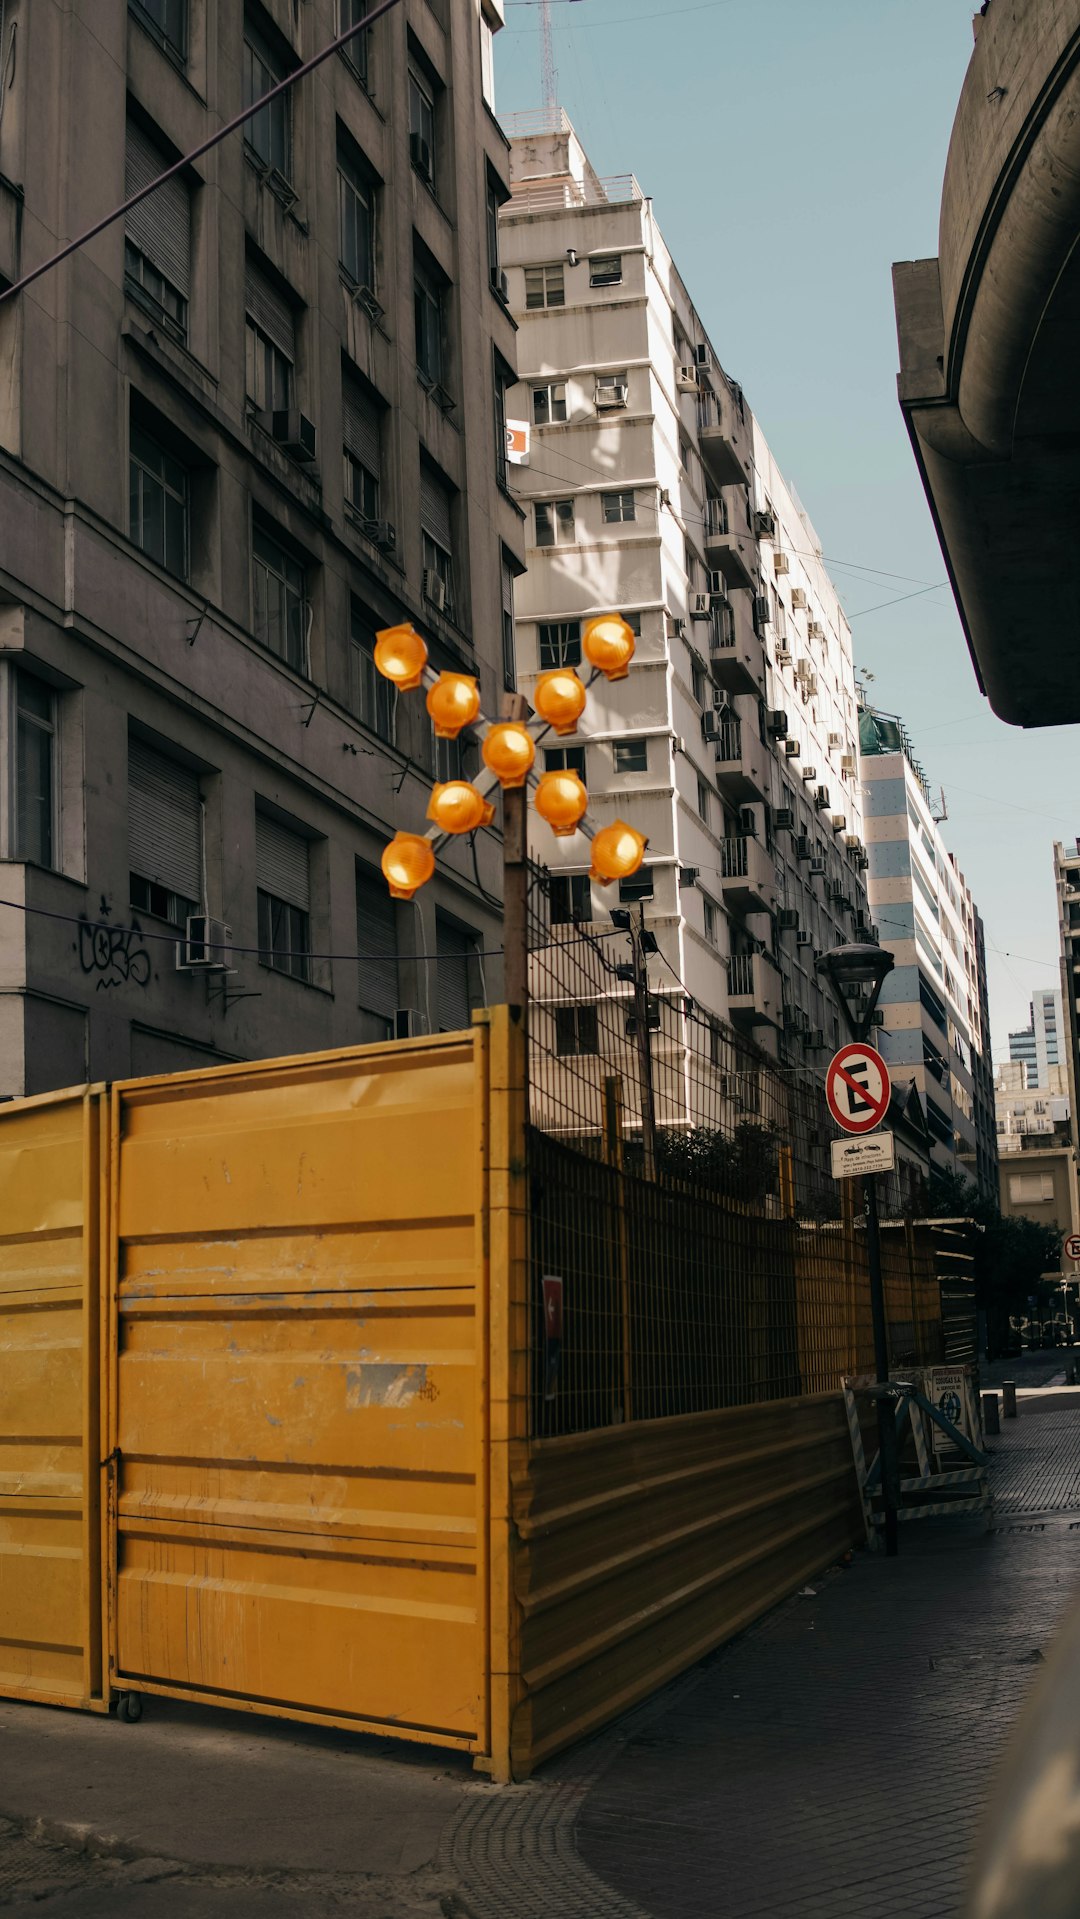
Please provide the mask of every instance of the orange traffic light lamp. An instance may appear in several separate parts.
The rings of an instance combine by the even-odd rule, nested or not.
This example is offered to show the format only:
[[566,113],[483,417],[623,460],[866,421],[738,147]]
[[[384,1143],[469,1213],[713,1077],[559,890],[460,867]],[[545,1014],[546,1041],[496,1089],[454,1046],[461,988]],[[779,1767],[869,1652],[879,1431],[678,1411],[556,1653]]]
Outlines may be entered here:
[[428,650],[424,641],[410,624],[405,623],[379,631],[376,635],[374,659],[377,670],[401,691],[410,690],[419,686],[428,658]]
[[485,763],[503,788],[518,788],[523,786],[535,759],[535,745],[525,726],[515,721],[493,723],[485,736],[482,747],[482,755]]
[[429,839],[416,834],[399,831],[383,850],[380,864],[392,898],[411,900],[416,891],[432,877],[435,869],[435,853]]
[[576,833],[588,806],[588,793],[579,776],[570,770],[555,770],[545,773],[539,780],[534,797],[534,805],[537,812],[548,824],[556,836],[569,837]]
[[543,673],[537,681],[532,695],[534,708],[554,729],[557,734],[563,735],[575,732],[587,702],[587,690],[576,672],[570,668],[559,668]]
[[444,670],[428,691],[426,704],[437,738],[453,739],[477,718],[480,710],[480,695],[477,681],[474,676]]
[[648,840],[625,822],[618,820],[597,832],[592,842],[592,862],[589,876],[604,885],[632,876],[641,867]]
[[610,681],[626,679],[636,644],[635,636],[627,621],[617,614],[613,613],[588,620],[582,636],[582,651],[585,658]]
[[468,834],[493,823],[495,809],[471,782],[463,780],[454,780],[434,785],[426,815],[443,831],[453,835]]

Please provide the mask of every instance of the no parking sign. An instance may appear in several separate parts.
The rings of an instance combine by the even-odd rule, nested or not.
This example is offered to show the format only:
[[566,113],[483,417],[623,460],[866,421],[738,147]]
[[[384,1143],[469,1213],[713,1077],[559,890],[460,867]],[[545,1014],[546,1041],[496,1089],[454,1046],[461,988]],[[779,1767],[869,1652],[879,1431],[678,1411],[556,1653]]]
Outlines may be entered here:
[[826,1097],[832,1116],[845,1131],[855,1134],[869,1133],[879,1126],[888,1110],[891,1094],[891,1084],[887,1065],[877,1050],[861,1041],[842,1047],[833,1057],[826,1072]]

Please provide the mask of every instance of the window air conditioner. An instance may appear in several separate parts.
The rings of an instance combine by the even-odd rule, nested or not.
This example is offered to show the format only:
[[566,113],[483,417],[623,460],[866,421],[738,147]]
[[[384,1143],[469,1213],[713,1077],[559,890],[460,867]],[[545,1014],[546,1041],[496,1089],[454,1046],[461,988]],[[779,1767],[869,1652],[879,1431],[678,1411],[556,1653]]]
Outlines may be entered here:
[[840,748],[843,743],[843,736],[839,733],[830,730],[828,737],[828,744],[830,749]]
[[813,935],[811,931],[805,929],[797,931],[796,937],[796,945],[803,948],[812,946],[813,942]]
[[810,765],[801,768],[801,777],[805,783],[809,783],[817,779],[817,769]]
[[777,915],[777,924],[780,931],[798,931],[799,915],[797,909],[781,908]]
[[430,146],[420,134],[414,133],[410,135],[410,157],[413,166],[429,184],[432,178],[432,159]]
[[857,834],[845,834],[845,846],[852,851],[857,851],[861,849],[861,841]]
[[772,615],[770,601],[767,595],[758,595],[754,597],[753,608],[753,614],[755,625],[760,626],[771,623]]
[[827,871],[827,864],[824,858],[820,857],[811,857],[809,864],[809,872],[811,877],[817,877],[821,878],[825,876]]
[[829,805],[829,789],[823,785],[819,785],[816,789],[814,797],[814,805],[820,811],[827,809]]
[[795,817],[794,810],[790,808],[780,808],[775,810],[772,816],[772,823],[774,830],[794,831]]
[[708,741],[714,741],[720,739],[722,722],[719,714],[713,709],[706,709],[702,715],[702,729],[703,737]]
[[416,1007],[397,1008],[394,1017],[394,1038],[405,1039],[424,1036],[428,1030],[428,1023],[425,1015]]
[[690,617],[694,620],[701,620],[708,619],[710,615],[711,605],[710,597],[708,593],[695,592],[690,595]]
[[854,753],[848,752],[841,753],[840,761],[841,771],[846,774],[854,774],[856,770],[856,757]]
[[790,564],[787,554],[778,549],[774,551],[773,562],[774,573],[778,576],[788,574],[790,570]]
[[774,739],[784,738],[788,734],[789,724],[788,717],[784,711],[778,709],[770,711],[768,721],[768,730]]
[[846,816],[838,814],[834,814],[830,816],[830,823],[834,832],[842,832],[845,828],[847,823]]
[[316,429],[314,423],[297,410],[275,411],[271,414],[271,436],[284,452],[298,461],[313,462],[316,456]]
[[792,656],[790,650],[786,644],[778,644],[775,649],[774,656],[776,664],[782,666],[791,664]]
[[788,737],[784,742],[784,749],[785,755],[789,758],[799,757],[801,749],[799,741]]
[[802,861],[811,857],[812,843],[809,837],[805,835],[800,835],[795,838],[793,851],[796,859]]
[[445,583],[438,573],[431,569],[424,569],[423,576],[423,595],[439,612],[445,612],[447,603],[447,591]]
[[694,358],[696,366],[710,371],[713,363],[711,351],[707,343],[699,343],[694,348]]
[[625,408],[628,402],[628,387],[626,383],[619,382],[614,384],[596,386],[595,403],[598,410]]
[[698,388],[698,374],[696,365],[680,365],[677,374],[677,386],[679,391],[686,392],[695,392]]
[[823,627],[820,622],[812,620],[808,623],[808,634],[810,638],[819,642],[823,641],[825,636]]
[[823,1029],[809,1029],[804,1036],[804,1042],[807,1050],[820,1050],[824,1048],[825,1042],[825,1037]]
[[797,610],[805,610],[807,606],[807,600],[805,590],[798,586],[791,588],[791,600],[793,608]]
[[361,529],[365,536],[384,552],[393,552],[396,547],[396,530],[390,522],[366,519],[362,519]]
[[709,594],[715,599],[727,602],[729,597],[728,584],[722,571],[715,569],[708,572]]
[[754,513],[753,520],[754,531],[757,538],[771,540],[775,539],[776,527],[775,515],[767,510],[762,510]]
[[222,921],[203,914],[187,916],[184,939],[176,942],[176,970],[181,971],[226,971],[230,966],[232,929]]

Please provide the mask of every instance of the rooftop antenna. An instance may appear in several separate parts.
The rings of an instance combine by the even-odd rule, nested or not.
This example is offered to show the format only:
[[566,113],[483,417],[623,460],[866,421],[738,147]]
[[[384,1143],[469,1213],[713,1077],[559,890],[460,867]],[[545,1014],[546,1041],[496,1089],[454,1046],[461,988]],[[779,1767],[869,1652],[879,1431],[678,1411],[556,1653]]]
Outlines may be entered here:
[[551,0],[539,0],[543,107],[547,116],[553,115],[557,105],[558,89],[554,50],[554,41],[551,10]]

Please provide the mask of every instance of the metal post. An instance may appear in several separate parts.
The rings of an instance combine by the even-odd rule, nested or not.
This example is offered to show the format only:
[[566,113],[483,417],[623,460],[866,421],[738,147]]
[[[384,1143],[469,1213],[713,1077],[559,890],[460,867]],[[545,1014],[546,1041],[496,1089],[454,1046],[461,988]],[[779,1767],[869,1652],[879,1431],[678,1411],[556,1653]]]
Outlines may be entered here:
[[626,1184],[623,1170],[622,1107],[622,1082],[620,1077],[606,1077],[604,1081],[604,1122],[605,1158],[613,1173],[615,1225],[614,1237],[620,1306],[621,1334],[621,1417],[626,1423],[633,1418],[633,1362],[627,1226],[626,1219]]
[[[524,1020],[528,998],[528,865],[526,788],[503,789],[504,927],[504,995],[506,1003]],[[502,719],[523,721],[528,711],[523,695],[510,693],[503,696],[501,703]]]
[[636,924],[632,915],[630,934],[634,972],[635,1024],[640,1066],[643,1170],[645,1178],[654,1180],[656,1171],[656,1139],[654,1090],[653,1085],[651,1039],[648,1022],[649,1001],[647,963],[642,936],[644,932],[644,904],[639,906]]
[[1005,1418],[1013,1418],[1017,1417],[1016,1385],[1014,1381],[1004,1381],[1002,1386],[1003,1408]]
[[[887,1385],[890,1379],[887,1325],[882,1272],[876,1174],[864,1176],[865,1207],[876,1379],[879,1386]],[[885,1526],[885,1548],[888,1556],[896,1556],[898,1551],[899,1472],[894,1397],[883,1394],[877,1398],[878,1430]]]
[[996,1436],[1000,1434],[999,1400],[996,1392],[982,1392],[981,1397],[984,1433],[988,1436]]

